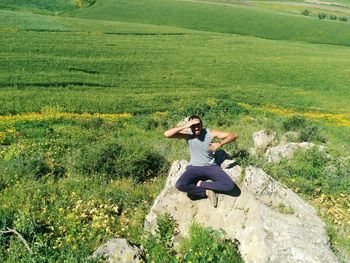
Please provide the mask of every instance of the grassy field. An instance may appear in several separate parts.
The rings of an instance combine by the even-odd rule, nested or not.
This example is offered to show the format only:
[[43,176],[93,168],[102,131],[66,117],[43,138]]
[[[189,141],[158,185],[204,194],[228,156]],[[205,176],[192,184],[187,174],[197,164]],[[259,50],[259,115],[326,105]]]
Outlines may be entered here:
[[232,33],[255,36],[268,39],[287,40],[295,40],[316,43],[325,43],[341,45],[349,45],[349,27],[348,23],[335,23],[332,21],[324,20],[320,21],[316,18],[306,17],[301,15],[293,15],[245,5],[213,3],[190,1],[170,1],[164,0],[160,1],[150,0],[145,1],[104,1],[98,2],[92,7],[88,9],[68,12],[77,17],[130,22],[163,25],[215,32],[226,33]]
[[3,0],[0,5],[0,8],[11,10],[15,10],[27,12],[29,11],[38,13],[53,14],[53,13],[57,14],[66,11],[72,10],[78,8],[78,1],[68,0],[54,0],[50,1],[44,0]]
[[[21,232],[35,253],[30,257],[18,239],[11,235],[0,235],[0,257],[7,262],[63,262],[80,262],[85,260],[97,246],[112,237],[120,236],[145,245],[149,249],[148,262],[162,255],[170,260],[197,259],[187,251],[180,251],[177,258],[172,250],[158,245],[165,240],[147,236],[142,230],[142,222],[154,199],[163,186],[169,164],[174,160],[188,157],[186,145],[181,142],[163,139],[163,131],[190,114],[200,112],[208,126],[226,130],[233,130],[241,135],[238,142],[225,148],[232,156],[236,156],[242,165],[254,164],[262,166],[272,175],[299,193],[317,208],[322,218],[326,221],[332,245],[340,260],[345,262],[350,255],[350,216],[349,212],[350,162],[342,158],[350,155],[350,86],[349,22],[319,20],[315,15],[303,16],[299,11],[305,4],[299,2],[169,1],[98,1],[89,8],[78,8],[80,2],[64,1],[15,1],[5,0],[0,7],[0,45],[0,231],[13,228]],[[271,165],[246,154],[252,144],[251,133],[260,129],[274,129],[280,136],[289,129],[299,131],[307,140],[326,145],[331,158],[315,152],[300,153],[294,160]],[[333,15],[334,5],[307,7],[314,13],[319,9]],[[348,15],[347,7],[336,5],[340,16]],[[220,244],[222,250],[228,249],[229,244]],[[336,167],[329,172],[329,165]]]

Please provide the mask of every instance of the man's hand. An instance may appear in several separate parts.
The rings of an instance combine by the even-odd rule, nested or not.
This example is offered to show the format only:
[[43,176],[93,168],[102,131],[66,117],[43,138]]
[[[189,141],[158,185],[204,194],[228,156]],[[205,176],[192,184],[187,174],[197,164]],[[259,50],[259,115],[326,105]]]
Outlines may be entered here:
[[214,152],[215,151],[221,147],[222,145],[220,143],[216,142],[215,143],[211,143],[209,147],[209,150]]
[[170,138],[180,138],[187,139],[189,134],[189,133],[185,131],[190,128],[194,125],[196,125],[200,124],[200,120],[198,119],[192,119],[188,121],[180,127],[176,127],[169,129],[168,130],[164,132],[165,137]]
[[189,128],[191,128],[192,125],[195,125],[200,123],[200,120],[198,119],[193,119],[189,120],[186,124],[186,127]]
[[224,145],[229,143],[237,139],[238,137],[238,135],[234,133],[230,132],[226,132],[214,130],[211,130],[211,134],[213,138],[217,138],[220,139],[220,142],[211,143],[208,149],[211,151],[215,151]]

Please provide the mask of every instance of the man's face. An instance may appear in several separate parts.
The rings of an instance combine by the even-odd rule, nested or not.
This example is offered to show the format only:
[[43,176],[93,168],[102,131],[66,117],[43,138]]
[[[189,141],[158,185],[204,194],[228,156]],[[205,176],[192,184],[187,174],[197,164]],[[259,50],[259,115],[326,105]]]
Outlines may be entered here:
[[200,122],[197,124],[195,124],[191,126],[192,133],[196,136],[199,136],[201,132],[202,127],[199,119],[195,119],[193,120],[197,120]]

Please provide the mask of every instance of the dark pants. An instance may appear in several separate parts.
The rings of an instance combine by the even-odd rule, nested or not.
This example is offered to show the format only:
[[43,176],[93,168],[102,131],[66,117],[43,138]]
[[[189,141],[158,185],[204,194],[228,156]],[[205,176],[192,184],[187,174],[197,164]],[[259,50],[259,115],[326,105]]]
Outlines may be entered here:
[[[219,193],[223,193],[232,191],[236,186],[236,185],[228,175],[223,171],[219,165],[201,166],[196,166],[188,165],[185,172],[182,174],[176,183],[176,188],[181,191],[187,193],[189,198],[193,200],[201,199],[206,197],[205,189],[212,190]],[[196,185],[199,180],[203,181],[200,187],[196,186]],[[212,182],[207,182],[206,180],[210,180]]]

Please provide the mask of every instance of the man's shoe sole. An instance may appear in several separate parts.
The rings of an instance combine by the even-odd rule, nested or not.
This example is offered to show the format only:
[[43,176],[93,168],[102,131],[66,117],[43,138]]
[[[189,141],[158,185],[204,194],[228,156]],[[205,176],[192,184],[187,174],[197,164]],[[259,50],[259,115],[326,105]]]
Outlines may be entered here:
[[218,198],[215,192],[211,190],[207,190],[208,192],[208,194],[207,195],[210,201],[212,206],[215,208],[217,207],[218,202]]

